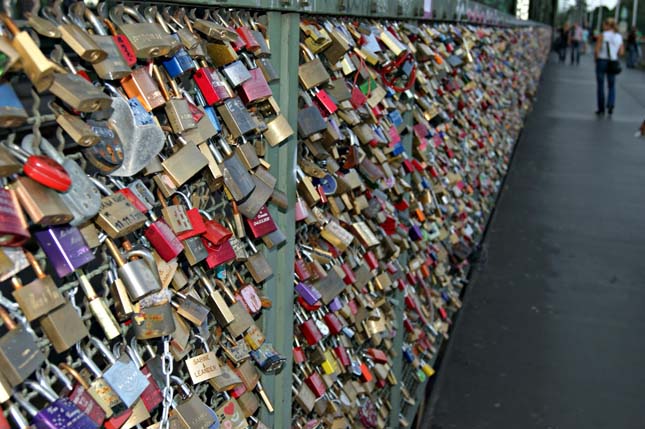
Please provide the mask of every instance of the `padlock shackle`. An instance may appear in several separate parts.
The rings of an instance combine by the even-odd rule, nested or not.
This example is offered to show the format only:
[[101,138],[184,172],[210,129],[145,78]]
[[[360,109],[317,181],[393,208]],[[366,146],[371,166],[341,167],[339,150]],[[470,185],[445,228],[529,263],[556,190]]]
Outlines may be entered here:
[[105,244],[107,245],[109,251],[119,267],[123,267],[125,265],[126,261],[118,248],[111,238],[107,237],[105,240]]
[[171,375],[170,378],[171,380],[171,384],[175,384],[176,385],[180,388],[183,399],[188,399],[193,396],[194,392],[188,387],[184,380],[183,380],[179,377],[175,375]]
[[27,380],[23,383],[28,387],[38,393],[48,401],[53,402],[57,400],[58,398],[54,391],[33,380]]
[[86,390],[90,389],[89,383],[82,377],[80,373],[68,364],[62,361],[58,366],[58,367],[62,372],[66,372],[68,374],[77,382],[78,382],[81,387]]
[[[28,401],[22,394],[18,392],[14,392],[12,396],[15,401],[32,417],[34,417],[38,414],[39,410]],[[17,414],[21,414],[18,410]]]
[[[55,365],[48,361],[46,361],[46,367],[56,378],[58,380],[64,385],[66,389],[71,391],[73,389],[73,385],[72,381],[61,367]],[[41,384],[47,382],[46,378],[44,377],[44,373],[38,372],[37,371],[36,376],[38,380]]]
[[116,363],[117,359],[109,348],[98,338],[94,336],[90,336],[89,339],[90,343],[93,344],[97,351],[101,353],[110,365]]

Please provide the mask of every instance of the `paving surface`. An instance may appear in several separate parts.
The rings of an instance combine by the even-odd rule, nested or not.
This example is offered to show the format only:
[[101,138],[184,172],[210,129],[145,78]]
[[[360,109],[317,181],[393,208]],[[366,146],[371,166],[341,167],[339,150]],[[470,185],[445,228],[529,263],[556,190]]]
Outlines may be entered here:
[[595,118],[595,79],[592,60],[588,54],[580,66],[560,65],[552,57],[544,72],[538,102],[530,115],[485,242],[485,257],[475,273],[422,421],[422,429],[524,429],[541,428],[564,429],[641,429],[645,427],[645,184],[645,140],[632,136],[645,116],[645,72],[626,70],[618,78],[616,109],[612,118]]

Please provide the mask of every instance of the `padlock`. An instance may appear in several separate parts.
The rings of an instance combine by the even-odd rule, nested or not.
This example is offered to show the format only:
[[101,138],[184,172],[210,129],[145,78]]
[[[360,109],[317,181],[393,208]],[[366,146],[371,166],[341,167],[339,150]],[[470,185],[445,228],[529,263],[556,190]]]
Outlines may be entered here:
[[103,373],[103,379],[121,399],[128,408],[134,404],[149,385],[147,378],[142,374],[137,365],[126,353],[122,353],[117,359],[105,344],[95,337],[90,337],[90,342],[106,360],[109,366]]
[[248,427],[248,423],[244,417],[244,413],[236,399],[232,398],[229,398],[221,404],[219,408],[215,411],[221,423],[223,428],[240,429]]
[[224,157],[213,143],[209,143],[209,147],[222,172],[223,180],[226,187],[235,201],[242,201],[252,193],[256,186],[251,175],[243,165],[237,154],[233,152],[228,144],[223,139],[219,139],[220,146],[224,153]]
[[20,394],[16,394],[14,398],[19,405],[32,417],[32,423],[34,427],[41,428],[55,429],[62,428],[70,429],[74,428],[85,429],[98,429],[98,425],[78,408],[74,403],[67,398],[60,398],[52,391],[30,380],[26,384],[31,389],[35,391],[46,400],[50,403],[47,406],[40,410],[31,404]]
[[248,228],[251,233],[252,237],[257,239],[265,236],[277,230],[277,226],[274,221],[271,215],[266,206],[262,207],[258,213],[255,217],[250,219],[246,219],[246,223]]
[[266,374],[279,374],[282,370],[286,362],[286,358],[278,353],[273,347],[271,343],[265,342],[258,349],[250,351],[250,354],[256,364],[261,371]]
[[[99,404],[89,393],[89,385],[79,372],[63,361],[58,367],[52,366],[52,370],[55,374],[57,379],[62,381],[67,393],[65,394],[70,401],[100,427],[105,422],[106,414]],[[67,377],[67,374],[73,378],[75,383]]]
[[208,160],[197,147],[195,143],[187,141],[179,136],[178,141],[183,145],[178,151],[162,162],[162,166],[175,185],[178,187],[182,185],[208,165]]
[[3,307],[0,307],[0,317],[8,332],[0,338],[0,371],[12,387],[19,384],[36,371],[45,361],[45,357],[37,345],[32,334],[27,332],[22,326],[17,326]]
[[230,64],[235,61],[239,58],[237,54],[229,42],[226,41],[222,43],[206,43],[206,49],[207,53],[211,61],[215,67],[222,67]]
[[193,74],[193,78],[204,98],[205,104],[209,106],[220,103],[231,97],[231,92],[228,88],[226,83],[220,78],[216,70],[209,67],[201,67]]
[[223,327],[225,327],[231,323],[235,319],[222,295],[215,289],[211,281],[202,270],[197,270],[196,273],[201,283],[204,287],[208,296],[207,299],[207,303],[209,306],[218,323]]
[[[133,7],[119,5],[109,9],[110,18],[127,38],[132,45],[137,58],[141,59],[145,59],[163,56],[173,55],[181,46],[178,40],[165,32],[160,24],[153,22],[149,22]],[[123,14],[130,16],[136,22],[130,23],[124,23]]]
[[103,184],[92,177],[93,182],[106,196],[101,199],[101,207],[95,221],[96,224],[112,238],[120,238],[144,226],[147,219],[143,213],[135,208],[126,196],[122,193],[113,193]]
[[181,389],[181,398],[170,412],[171,416],[177,418],[182,426],[188,428],[205,428],[214,429],[218,428],[220,422],[216,413],[209,407],[195,394],[190,389],[183,380],[175,376],[171,376],[172,384],[176,384]]
[[34,233],[34,236],[55,270],[58,277],[62,278],[70,274],[75,270],[80,268],[94,260],[94,255],[91,251],[79,229],[73,226],[52,226]]
[[0,18],[3,22],[6,28],[13,34],[12,45],[21,57],[22,68],[27,76],[32,82],[37,87],[44,90],[51,86],[53,79],[53,75],[57,68],[56,64],[47,59],[30,35],[25,31],[20,31],[14,22],[6,15],[2,14]]
[[15,190],[12,189],[0,188],[0,245],[13,247],[22,245],[30,236],[27,223]]
[[294,132],[291,126],[285,116],[279,113],[277,116],[267,123],[267,130],[262,133],[267,142],[273,147],[277,146],[293,135]]
[[273,94],[267,82],[261,69],[256,67],[249,70],[248,71],[250,78],[241,84],[238,91],[240,97],[245,104],[256,103],[267,99]]
[[218,106],[217,109],[223,120],[227,128],[235,139],[250,133],[258,128],[258,124],[254,117],[251,116],[249,112],[244,106],[242,101],[239,97],[236,97],[225,100],[223,104]]
[[301,43],[300,48],[304,58],[305,62],[299,65],[298,71],[298,75],[301,86],[307,90],[320,85],[328,81],[330,77],[326,69],[319,58],[315,56],[305,45]]
[[120,251],[109,237],[104,241],[118,266],[119,277],[122,279],[130,297],[133,301],[137,301],[153,293],[160,291],[161,287],[158,277],[155,273],[156,269],[154,262],[151,256],[148,252],[140,251],[131,251],[126,255],[129,259],[133,256],[143,256],[143,259],[135,259],[128,262],[127,263]]
[[295,400],[298,404],[307,414],[312,412],[317,398],[311,389],[304,383],[294,374],[294,379],[298,381],[298,386],[292,386],[292,391],[294,395]]
[[157,82],[150,73],[151,67],[141,67],[132,71],[130,75],[121,79],[121,85],[129,98],[137,98],[143,107],[149,112],[156,108],[163,106],[166,102]]
[[95,362],[91,359],[83,346],[80,343],[75,346],[76,351],[85,367],[96,378],[89,384],[88,392],[101,407],[105,412],[108,419],[105,423],[106,428],[110,427],[117,428],[121,427],[126,420],[131,416],[132,412],[124,403],[121,399],[107,383],[103,378],[103,374]]
[[256,60],[258,68],[261,70],[267,83],[271,84],[275,83],[279,81],[279,75],[272,62],[270,58],[263,57],[265,58],[257,58]]
[[259,284],[263,282],[273,274],[273,270],[262,253],[260,253],[250,240],[246,239],[251,251],[245,264],[255,283]]
[[8,128],[18,127],[24,124],[28,118],[28,115],[21,102],[10,83],[0,84],[0,96],[2,100],[2,104],[0,106],[0,126]]
[[63,353],[89,335],[89,331],[75,308],[69,302],[65,302],[63,305],[45,315],[40,321],[41,328],[52,344],[56,353]]
[[208,316],[210,313],[208,307],[203,304],[192,296],[179,292],[175,292],[176,299],[172,301],[173,306],[178,314],[195,325],[196,326],[200,326],[207,321]]
[[[71,187],[71,180],[68,174],[65,170],[59,163],[48,157],[40,155],[34,155],[15,145],[12,144],[4,146],[15,158],[24,163],[23,167],[23,171],[28,177],[49,188],[62,192],[66,192]],[[27,135],[22,141],[28,141],[32,138],[31,135]]]
[[196,69],[195,65],[191,57],[187,51],[183,48],[180,48],[174,55],[168,59],[164,60],[162,63],[164,67],[170,78],[174,79]]
[[52,77],[52,82],[48,89],[51,93],[63,101],[73,109],[82,112],[92,112],[109,109],[112,102],[111,98],[78,74],[68,73],[55,73]]
[[92,286],[85,274],[80,271],[77,274],[80,285],[86,297],[90,311],[101,327],[107,339],[111,340],[121,335],[120,327],[114,316],[110,310],[108,305],[104,297],[98,295]]
[[324,131],[327,129],[327,124],[317,107],[309,105],[309,106],[303,108],[298,111],[298,131],[299,137],[304,138],[311,137]]
[[220,364],[214,351],[211,351],[206,340],[199,336],[203,346],[203,353],[193,357],[186,359],[186,367],[190,376],[193,385],[206,381],[216,377],[221,374]]
[[95,33],[90,36],[93,41],[106,55],[104,59],[96,61],[92,61],[92,65],[97,74],[101,79],[112,80],[120,79],[130,74],[131,70],[130,66],[121,53],[115,42],[114,38],[109,35],[107,29],[95,14],[88,8],[83,5],[81,6],[75,4],[71,7],[76,9],[75,10],[79,17],[82,14],[91,25]]

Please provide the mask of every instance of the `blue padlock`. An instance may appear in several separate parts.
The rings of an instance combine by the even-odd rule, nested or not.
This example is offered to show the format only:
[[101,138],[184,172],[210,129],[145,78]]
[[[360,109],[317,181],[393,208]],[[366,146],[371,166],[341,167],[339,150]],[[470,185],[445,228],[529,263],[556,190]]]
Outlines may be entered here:
[[214,108],[210,106],[209,106],[204,107],[204,108],[206,115],[213,125],[218,134],[221,133],[222,129],[221,125],[215,112]]
[[387,114],[389,119],[393,124],[397,128],[403,124],[403,119],[401,114],[399,110],[397,109],[396,109]]
[[11,128],[20,126],[26,122],[28,118],[28,115],[10,83],[0,84],[0,127]]
[[162,62],[162,64],[170,77],[173,78],[179,77],[187,72],[195,69],[195,65],[192,58],[184,48],[181,48],[175,55],[168,59]]

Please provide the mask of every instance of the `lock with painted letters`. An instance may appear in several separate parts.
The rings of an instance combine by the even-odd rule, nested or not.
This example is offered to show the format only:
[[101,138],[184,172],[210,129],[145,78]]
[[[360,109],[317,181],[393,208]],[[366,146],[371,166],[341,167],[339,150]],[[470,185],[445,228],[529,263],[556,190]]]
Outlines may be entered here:
[[225,100],[223,104],[217,107],[217,109],[223,120],[227,128],[235,139],[248,134],[257,129],[259,125],[257,121],[249,112],[245,107],[242,101],[239,97],[236,97]]
[[95,221],[96,224],[112,238],[120,238],[144,226],[147,219],[143,213],[134,207],[127,197],[122,193],[113,193],[103,184],[92,177],[92,180],[103,193],[107,194],[101,201],[101,207]]
[[20,394],[15,394],[14,398],[19,405],[32,417],[32,424],[38,428],[46,428],[51,429],[58,428],[73,429],[71,428],[88,429],[98,429],[98,425],[78,408],[72,401],[67,398],[60,398],[51,390],[42,386],[35,382],[29,380],[26,384],[31,390],[35,391],[50,403],[44,408],[39,410],[28,401]]
[[38,231],[34,232],[34,236],[41,247],[44,251],[60,279],[70,274],[75,270],[89,263],[94,260],[94,256],[79,229],[74,226],[68,225],[66,226],[54,226]]
[[[173,55],[181,46],[179,40],[166,33],[161,25],[156,22],[148,22],[141,14],[138,10],[133,7],[119,5],[109,9],[110,17],[112,21],[127,38],[131,44],[137,58],[144,59]],[[136,22],[126,23],[123,16],[124,14],[132,18]]]

